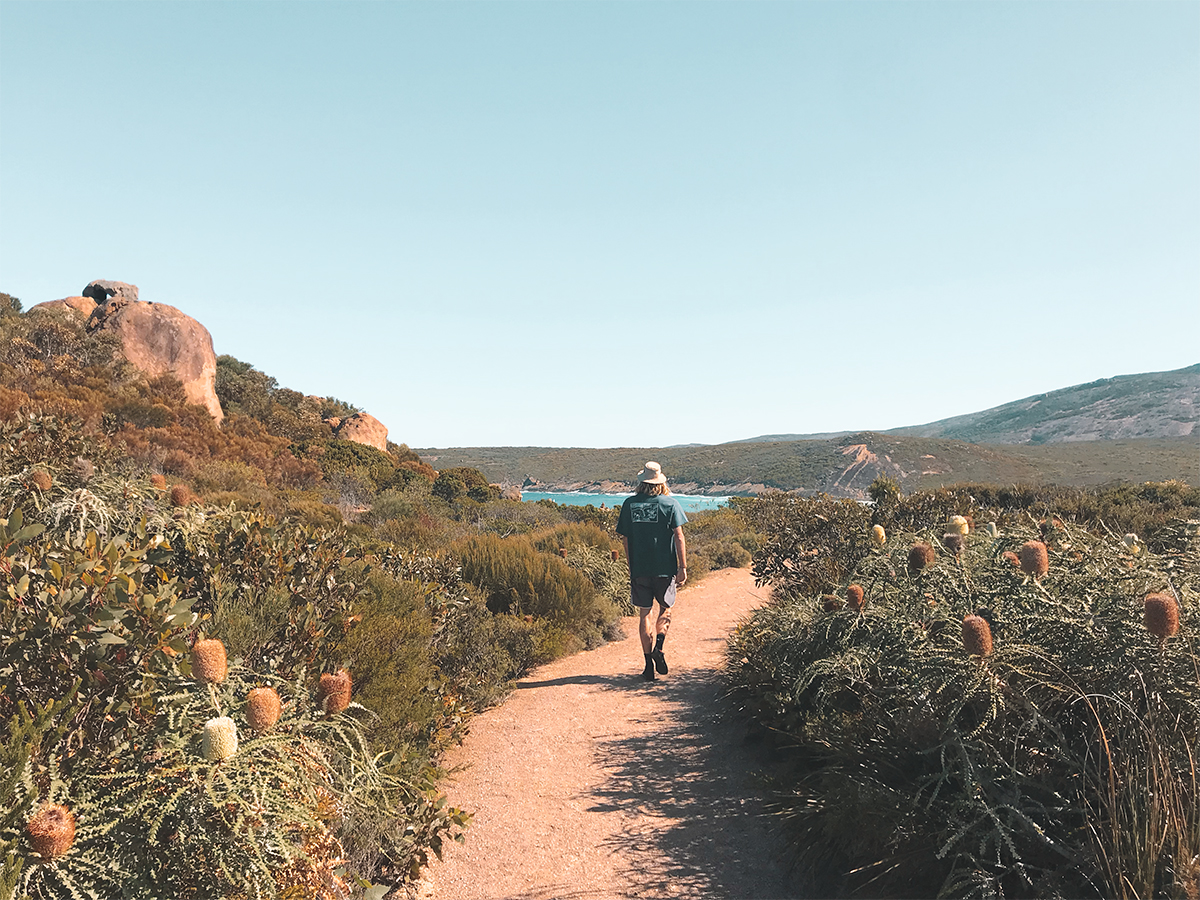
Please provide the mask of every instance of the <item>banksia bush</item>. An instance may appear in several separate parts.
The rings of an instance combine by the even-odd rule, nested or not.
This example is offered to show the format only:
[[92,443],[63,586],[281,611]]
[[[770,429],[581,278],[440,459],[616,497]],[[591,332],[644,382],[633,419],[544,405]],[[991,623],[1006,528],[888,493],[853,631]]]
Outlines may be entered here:
[[238,744],[236,725],[230,717],[222,716],[210,719],[204,724],[202,743],[202,754],[207,761],[214,762],[225,760],[237,754]]
[[851,584],[846,588],[847,602],[848,606],[853,610],[860,611],[864,608],[865,604],[864,590],[859,584]]
[[246,712],[247,722],[255,732],[261,732],[273,726],[279,720],[281,712],[281,704],[279,696],[273,688],[267,687],[258,687],[249,691]]
[[227,662],[225,646],[219,639],[203,639],[196,642],[192,649],[192,672],[195,679],[203,683],[218,683],[224,681],[227,671]]
[[42,858],[53,859],[63,855],[70,849],[74,841],[76,824],[74,815],[66,806],[56,804],[42,806],[26,825],[26,830],[33,848]]
[[199,498],[187,485],[181,484],[175,484],[170,490],[170,500],[173,506],[182,507],[194,504],[199,502]]
[[53,487],[53,482],[51,476],[43,470],[38,470],[31,472],[27,483],[29,488],[35,488],[43,492],[49,491]]
[[986,619],[978,615],[969,615],[963,618],[962,631],[962,638],[964,647],[969,654],[982,657],[990,656],[993,649],[993,640],[990,626]]
[[1144,621],[1146,629],[1155,636],[1164,641],[1178,632],[1179,624],[1179,615],[1178,604],[1172,594],[1159,592],[1147,595],[1144,601]]
[[1049,564],[1047,547],[1043,542],[1030,540],[1024,543],[1018,553],[1021,568],[1023,572],[1036,578],[1040,578],[1048,573]]
[[328,714],[336,714],[342,712],[350,704],[352,685],[351,677],[348,671],[343,669],[333,674],[326,673],[321,676],[319,692],[321,705]]
[[155,473],[150,476],[150,482],[153,487],[161,490],[166,489],[167,486],[165,477],[160,473]]
[[943,535],[942,541],[945,547],[957,556],[962,551],[964,544],[964,537],[962,533],[958,532],[951,532]]
[[914,575],[933,565],[936,560],[936,553],[931,545],[924,543],[919,543],[912,546],[908,555],[908,571]]
[[886,531],[882,525],[876,524],[871,528],[871,536],[873,543],[877,546],[882,547],[886,541]]
[[970,531],[970,527],[966,517],[959,515],[950,517],[947,528],[947,532],[954,533],[966,536]]

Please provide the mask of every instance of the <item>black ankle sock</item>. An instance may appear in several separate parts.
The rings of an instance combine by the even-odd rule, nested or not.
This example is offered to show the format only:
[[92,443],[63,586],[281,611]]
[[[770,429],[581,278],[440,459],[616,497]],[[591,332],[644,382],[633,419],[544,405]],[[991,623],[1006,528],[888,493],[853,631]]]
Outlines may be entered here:
[[654,649],[655,651],[660,652],[662,651],[666,635],[664,634],[658,634],[656,638]]
[[645,667],[641,676],[646,680],[654,680],[655,676],[655,665],[651,654],[647,653],[645,655]]

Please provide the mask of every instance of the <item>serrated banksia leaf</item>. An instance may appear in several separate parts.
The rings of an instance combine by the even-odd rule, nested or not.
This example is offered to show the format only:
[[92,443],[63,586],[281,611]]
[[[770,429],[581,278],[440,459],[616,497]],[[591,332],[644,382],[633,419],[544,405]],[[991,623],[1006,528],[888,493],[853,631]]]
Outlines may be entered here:
[[1161,640],[1165,640],[1178,632],[1179,626],[1179,614],[1178,605],[1173,595],[1159,592],[1146,595],[1144,602],[1144,621],[1146,629]]
[[67,807],[59,804],[43,805],[26,825],[26,830],[34,850],[45,859],[53,859],[63,855],[70,849],[74,841],[76,824],[74,815]]
[[964,647],[969,654],[982,657],[991,655],[993,648],[993,640],[990,626],[985,618],[977,615],[969,615],[963,618],[962,631],[962,638]]
[[261,732],[273,726],[278,722],[281,712],[281,704],[279,696],[273,688],[267,687],[258,687],[249,691],[246,713],[248,723],[254,732]]
[[215,762],[227,759],[236,754],[238,749],[238,742],[236,726],[232,718],[225,716],[209,719],[204,726],[202,744],[202,754],[207,761]]
[[204,639],[196,642],[192,649],[192,672],[195,679],[203,683],[219,683],[225,680],[227,672],[227,664],[226,651],[222,642],[217,639]]
[[1024,543],[1018,553],[1021,568],[1023,572],[1036,578],[1040,578],[1047,574],[1049,564],[1047,547],[1043,542],[1030,540]]

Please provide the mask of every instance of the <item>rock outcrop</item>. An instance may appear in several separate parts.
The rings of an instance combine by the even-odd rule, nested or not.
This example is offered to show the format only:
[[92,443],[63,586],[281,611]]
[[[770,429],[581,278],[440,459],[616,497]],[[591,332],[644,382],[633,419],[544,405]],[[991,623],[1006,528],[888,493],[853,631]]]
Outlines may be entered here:
[[29,313],[36,310],[63,311],[72,316],[87,319],[94,310],[97,304],[91,298],[80,296],[73,296],[58,300],[39,303],[30,308]]
[[387,452],[387,428],[378,420],[366,413],[357,413],[341,419],[335,427],[335,437],[339,439],[353,441],[373,447],[383,452]]
[[[137,287],[120,282],[94,281],[84,291],[85,297],[108,298],[96,304],[89,316],[86,326],[89,332],[102,330],[115,332],[121,340],[124,355],[135,368],[152,378],[170,374],[179,379],[189,402],[205,407],[218,422],[225,418],[215,391],[216,361],[211,335],[202,324],[172,306],[137,300]],[[70,299],[54,303],[68,303]]]
[[139,293],[137,286],[122,282],[103,280],[93,280],[83,290],[83,297],[92,299],[98,304],[102,304],[113,298],[126,300],[137,301]]

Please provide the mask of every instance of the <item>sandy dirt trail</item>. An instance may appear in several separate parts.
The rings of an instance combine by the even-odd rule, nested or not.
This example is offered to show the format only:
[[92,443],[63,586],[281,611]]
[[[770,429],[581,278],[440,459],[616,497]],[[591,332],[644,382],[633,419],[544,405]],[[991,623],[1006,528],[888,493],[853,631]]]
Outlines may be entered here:
[[475,812],[464,845],[453,845],[427,870],[419,894],[435,900],[576,900],[580,898],[720,898],[762,900],[795,896],[780,858],[780,846],[771,822],[761,814],[762,791],[752,773],[762,764],[744,740],[744,732],[724,711],[717,673],[727,632],[766,596],[746,570],[720,570],[681,592],[665,651],[671,672],[653,683],[642,681],[636,618],[623,621],[628,639],[543,666],[521,681],[507,702],[477,717],[466,740],[445,762],[464,767],[446,786],[452,804]]

